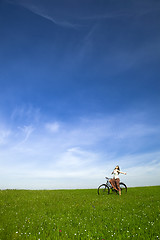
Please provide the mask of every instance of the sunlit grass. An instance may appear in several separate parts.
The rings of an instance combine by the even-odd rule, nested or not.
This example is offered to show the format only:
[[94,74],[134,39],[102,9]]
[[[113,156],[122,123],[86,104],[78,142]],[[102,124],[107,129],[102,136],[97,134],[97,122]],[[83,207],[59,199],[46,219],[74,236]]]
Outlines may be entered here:
[[50,191],[46,190],[42,191],[14,190],[10,190],[0,191],[0,239],[3,240],[26,239],[45,240],[62,239],[118,239],[147,239],[149,240],[160,239],[160,186],[155,187],[129,188],[127,194],[121,196],[113,194],[102,196],[98,195],[96,189],[88,190],[60,190]]

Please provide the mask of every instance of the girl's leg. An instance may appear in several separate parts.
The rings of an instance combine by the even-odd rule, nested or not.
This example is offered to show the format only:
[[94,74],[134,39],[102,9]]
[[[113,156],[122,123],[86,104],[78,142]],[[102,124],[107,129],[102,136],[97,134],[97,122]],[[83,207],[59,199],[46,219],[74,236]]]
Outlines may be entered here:
[[116,179],[112,178],[114,179],[110,179],[110,182],[113,188],[118,191],[117,188],[116,183]]
[[120,179],[118,177],[116,180],[116,185],[119,192],[119,195],[121,195],[121,190],[119,185]]

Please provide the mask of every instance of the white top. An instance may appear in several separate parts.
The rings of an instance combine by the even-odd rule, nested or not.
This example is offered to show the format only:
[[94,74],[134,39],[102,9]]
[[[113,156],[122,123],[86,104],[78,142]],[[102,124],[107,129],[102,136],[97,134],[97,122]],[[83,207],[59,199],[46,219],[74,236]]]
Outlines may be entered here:
[[112,177],[116,179],[119,178],[119,173],[118,175],[119,170],[118,169],[114,169],[113,174],[114,176]]

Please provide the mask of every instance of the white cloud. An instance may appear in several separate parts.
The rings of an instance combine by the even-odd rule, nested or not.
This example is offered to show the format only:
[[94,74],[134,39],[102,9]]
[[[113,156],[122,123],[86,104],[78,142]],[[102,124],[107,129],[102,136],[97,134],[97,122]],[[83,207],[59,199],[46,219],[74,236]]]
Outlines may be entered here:
[[[160,152],[158,153],[153,153],[153,157],[151,153],[150,156],[150,162],[145,163],[144,162],[143,154],[140,158],[140,155],[139,157],[142,161],[144,164],[140,164],[139,166],[133,166],[127,169],[126,182],[128,185],[132,187],[137,186],[147,186],[160,185],[160,179],[159,175],[160,167]],[[158,161],[156,161],[152,160],[155,154],[159,155],[158,156]]]
[[55,122],[51,123],[47,123],[46,125],[46,129],[49,130],[49,131],[55,133],[53,132],[58,132],[60,127],[60,124],[58,122]]
[[[113,159],[102,164],[98,164],[93,161],[87,168],[82,164],[83,166],[76,166],[78,167],[73,169],[62,165],[59,167],[55,166],[48,168],[42,167],[39,169],[33,165],[20,166],[17,170],[17,166],[13,166],[10,170],[6,168],[1,168],[3,171],[1,175],[1,188],[5,188],[5,184],[6,182],[14,187],[21,188],[21,182],[18,180],[21,179],[23,183],[23,188],[34,188],[34,187],[39,189],[48,188],[56,189],[61,188],[97,188],[101,183],[105,183],[105,176],[111,177],[111,172],[117,163],[117,159]],[[160,159],[160,152],[150,154],[149,158],[150,162],[142,165],[138,165],[134,164],[130,167],[125,167],[126,163],[125,161],[121,162],[121,160],[118,162],[120,166],[122,171],[126,171],[128,175],[120,175],[121,181],[125,183],[129,187],[142,186],[146,186],[159,185],[160,183],[159,173],[160,169],[160,160],[159,162],[152,160],[154,155],[157,155],[158,159]],[[136,156],[139,160],[143,161],[145,155],[141,154]],[[134,157],[130,155],[130,158],[128,157],[127,161],[131,161]]]
[[68,149],[60,155],[56,165],[58,167],[62,170],[66,171],[70,174],[73,174],[78,171],[82,171],[85,172],[87,168],[91,166],[93,163],[93,167],[96,162],[97,162],[98,158],[98,154],[92,152],[88,150],[84,150],[79,147],[75,147]]
[[12,132],[8,129],[0,129],[0,145],[4,145],[7,141],[8,138],[11,133]]
[[[142,154],[140,146],[145,147],[146,141],[150,142],[150,137],[156,139],[159,135],[159,128],[150,125],[144,122],[138,126],[139,117],[132,117],[129,113],[129,116],[102,117],[98,119],[82,119],[76,123],[61,123],[57,121],[40,124],[40,126],[32,124],[21,127],[15,127],[9,131],[6,126],[1,142],[5,142],[5,148],[0,147],[0,173],[1,179],[0,184],[0,188],[7,186],[9,179],[13,186],[18,186],[19,179],[23,180],[22,182],[26,183],[26,188],[32,188],[31,178],[38,188],[47,188],[47,183],[49,188],[52,181],[54,181],[53,188],[61,188],[63,178],[63,188],[68,187],[75,187],[75,181],[78,187],[95,187],[102,182],[107,174],[109,177],[115,165],[119,164],[122,170],[128,172],[127,176],[121,178],[130,186],[137,186],[145,184],[143,178],[147,176],[146,184],[150,184],[149,183],[153,177],[153,185],[158,183],[157,170],[159,167],[160,157],[160,153],[153,149]],[[44,179],[45,184],[42,183]]]

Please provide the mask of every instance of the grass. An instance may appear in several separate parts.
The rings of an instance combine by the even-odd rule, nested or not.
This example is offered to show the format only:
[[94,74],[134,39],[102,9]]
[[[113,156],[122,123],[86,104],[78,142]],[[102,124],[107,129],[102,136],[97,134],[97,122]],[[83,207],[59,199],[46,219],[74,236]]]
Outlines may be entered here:
[[152,240],[160,239],[160,186],[156,186],[154,187],[129,188],[127,194],[122,194],[122,196],[112,194],[104,196],[98,195],[96,189],[82,190],[30,190],[6,190],[0,191],[0,240],[28,239],[43,240],[47,240],[88,239],[98,239],[103,240],[114,239],[119,240],[124,239],[139,239]]

